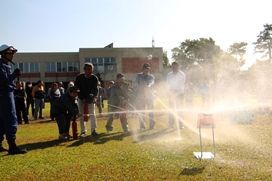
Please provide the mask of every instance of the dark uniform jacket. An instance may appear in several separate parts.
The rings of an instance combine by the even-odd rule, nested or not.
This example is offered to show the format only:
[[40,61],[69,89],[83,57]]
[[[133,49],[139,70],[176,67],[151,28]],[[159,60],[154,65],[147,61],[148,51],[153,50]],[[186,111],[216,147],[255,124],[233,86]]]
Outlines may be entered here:
[[18,76],[14,73],[11,73],[11,67],[7,64],[1,59],[0,60],[0,92],[11,92],[15,90],[16,90],[15,84],[14,83],[14,79]]
[[72,97],[70,96],[69,92],[67,92],[59,98],[54,101],[51,108],[51,112],[53,116],[57,116],[59,114],[68,114],[70,118],[71,119],[75,117],[78,113],[78,108],[76,100]]

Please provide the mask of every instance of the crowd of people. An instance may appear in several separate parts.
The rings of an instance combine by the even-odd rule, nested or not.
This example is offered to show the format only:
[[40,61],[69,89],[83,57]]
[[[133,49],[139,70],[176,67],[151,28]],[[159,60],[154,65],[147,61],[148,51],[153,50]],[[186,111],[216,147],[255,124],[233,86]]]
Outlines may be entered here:
[[[130,110],[133,114],[139,118],[139,130],[152,129],[156,129],[156,123],[154,113],[154,89],[155,77],[150,72],[151,67],[150,63],[146,62],[142,64],[142,71],[135,76],[135,83],[133,86],[125,80],[125,76],[121,73],[116,74],[116,80],[110,81],[107,89],[103,88],[97,76],[93,74],[94,66],[91,62],[85,62],[83,69],[84,72],[75,77],[75,81],[68,84],[67,90],[65,90],[62,82],[54,82],[47,92],[45,91],[42,80],[39,80],[34,87],[30,81],[25,84],[19,81],[21,73],[20,69],[15,69],[13,73],[10,73],[11,68],[8,63],[12,61],[14,54],[18,51],[12,46],[6,45],[2,45],[0,49],[1,56],[0,65],[0,107],[0,151],[8,151],[9,154],[23,154],[28,152],[17,147],[15,141],[18,124],[29,124],[28,116],[31,114],[35,120],[40,119],[44,119],[43,115],[44,101],[45,97],[48,97],[50,101],[50,118],[58,123],[59,140],[68,140],[72,137],[69,133],[71,119],[72,121],[79,117],[80,129],[79,137],[86,137],[88,128],[87,123],[89,119],[90,125],[90,134],[93,136],[98,136],[97,127],[97,117],[103,117],[102,109],[104,106],[104,94],[108,99],[108,103],[107,122],[105,126],[107,132],[113,132],[112,125],[114,118],[119,118],[124,132],[130,132],[126,115],[126,111]],[[182,108],[184,100],[185,78],[185,74],[180,70],[180,66],[178,62],[172,62],[172,71],[167,74],[166,81],[166,87],[168,91],[169,105],[169,128],[174,128],[175,119],[177,119],[179,129],[185,128],[182,119],[182,114],[178,109]],[[210,88],[204,83],[199,90],[201,92],[203,101],[206,105]],[[5,134],[9,145],[9,150],[3,148],[2,143],[3,139]],[[95,109],[97,105],[99,115],[96,116]],[[149,125],[145,120],[146,116],[149,120]],[[16,84],[13,82],[17,78]]]

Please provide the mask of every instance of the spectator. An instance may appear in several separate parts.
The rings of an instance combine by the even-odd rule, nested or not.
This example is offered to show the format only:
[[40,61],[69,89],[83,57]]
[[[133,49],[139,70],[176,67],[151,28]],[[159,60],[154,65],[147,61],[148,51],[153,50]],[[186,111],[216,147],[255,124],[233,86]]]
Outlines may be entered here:
[[109,84],[109,85],[106,91],[107,95],[108,100],[109,99],[111,91],[111,87],[114,83],[114,81],[110,81]]
[[[88,107],[88,115],[91,121],[91,134],[94,136],[98,136],[98,134],[96,130],[97,125],[97,121],[95,113],[95,103],[97,99],[98,89],[98,77],[93,74],[92,74],[94,67],[92,63],[86,62],[84,65],[84,73],[79,74],[76,78],[75,82],[75,86],[79,87],[80,92],[78,94],[78,101],[79,109],[80,113],[84,113],[84,107]],[[85,137],[87,132],[86,123],[83,116],[81,117],[80,118],[80,126],[81,132],[80,137]]]
[[54,116],[52,114],[52,106],[53,104],[61,95],[59,88],[57,83],[53,83],[52,87],[50,91],[50,116],[52,121],[54,121]]
[[65,91],[64,86],[63,88],[63,83],[61,82],[58,83],[59,90],[61,95],[64,95]]
[[32,82],[27,82],[25,87],[26,95],[27,93],[26,106],[26,113],[28,117],[29,113],[29,108],[31,105],[31,109],[32,117],[34,117],[35,108],[34,107],[34,100],[32,96],[32,92],[33,88],[32,86]]
[[68,88],[67,88],[66,92],[69,92],[70,87],[73,87],[74,86],[74,82],[72,81],[71,80],[68,84]]
[[22,117],[23,117],[25,124],[29,124],[28,119],[26,112],[26,96],[27,96],[24,88],[24,84],[21,82],[16,82],[16,90],[14,90],[15,103],[16,113],[18,121],[18,124],[22,124]]
[[45,119],[42,116],[42,112],[44,104],[44,99],[46,95],[44,89],[43,85],[43,81],[39,80],[37,83],[37,85],[33,87],[32,94],[32,95],[35,99],[35,106],[34,119],[37,120],[38,113],[39,111],[39,119]]
[[207,82],[206,80],[200,85],[199,89],[200,95],[201,93],[202,103],[202,107],[208,107],[210,104],[210,87]]
[[98,93],[97,100],[96,104],[99,112],[99,117],[102,117],[102,108],[104,108],[104,102],[103,104],[104,99],[103,101],[104,97],[104,88],[101,87],[101,83],[102,82],[98,81]]

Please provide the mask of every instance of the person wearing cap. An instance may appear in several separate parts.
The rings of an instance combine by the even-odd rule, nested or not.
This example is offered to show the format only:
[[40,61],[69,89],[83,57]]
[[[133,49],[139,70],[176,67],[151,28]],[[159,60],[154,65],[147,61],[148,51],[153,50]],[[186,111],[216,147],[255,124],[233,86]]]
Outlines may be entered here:
[[[113,131],[113,127],[112,125],[113,121],[113,117],[114,113],[117,114],[119,114],[116,112],[120,112],[124,111],[127,105],[128,99],[129,84],[126,81],[125,83],[125,78],[123,74],[119,73],[121,74],[117,74],[116,78],[116,82],[111,86],[111,92],[110,96],[108,100],[108,117],[106,127],[107,132],[111,132]],[[123,120],[121,115],[120,117],[119,115],[122,127],[122,128],[124,131],[125,132],[129,132],[128,123],[126,118],[124,119]]]
[[137,74],[135,83],[138,100],[137,106],[136,106],[138,111],[140,111],[139,116],[140,129],[142,130],[146,129],[146,125],[144,119],[145,115],[145,111],[144,111],[146,107],[148,108],[149,116],[149,123],[150,121],[149,128],[151,129],[155,129],[155,125],[154,114],[153,109],[154,111],[153,98],[153,94],[151,90],[154,83],[155,78],[154,77],[150,72],[150,64],[147,62],[146,62],[142,64],[142,68],[143,72]]
[[[8,154],[23,154],[28,152],[22,149],[17,146],[15,142],[16,138],[16,134],[18,126],[18,120],[16,114],[14,96],[13,92],[16,88],[14,82],[17,77],[21,75],[20,69],[16,68],[12,74],[10,65],[9,67],[9,62],[14,63],[12,62],[14,55],[18,50],[12,46],[10,46],[5,44],[0,47],[0,53],[1,57],[0,62],[0,152],[8,151]],[[9,150],[5,149],[2,145],[4,138],[4,134],[9,146]]]
[[169,112],[169,128],[174,128],[175,117],[178,117],[178,125],[179,129],[180,129],[184,128],[183,121],[182,123],[181,111],[177,111],[180,110],[183,106],[184,97],[183,95],[185,84],[185,74],[180,70],[179,69],[180,67],[178,62],[173,62],[172,65],[172,71],[169,73],[168,74],[166,80],[166,87],[168,91],[169,99],[169,109],[173,111]]
[[[77,75],[75,82],[75,86],[77,86],[78,87],[80,91],[78,95],[78,104],[80,113],[84,113],[84,106],[88,106],[88,114],[91,121],[91,134],[94,136],[98,136],[98,134],[96,130],[97,125],[97,121],[95,113],[95,103],[97,99],[98,89],[98,78],[92,73],[94,68],[93,64],[87,61],[84,65],[84,73]],[[86,123],[83,116],[81,117],[80,118],[80,126],[81,132],[80,137],[85,137],[87,132]]]
[[80,90],[75,86],[69,88],[69,92],[67,92],[52,103],[51,111],[52,115],[56,120],[58,127],[59,135],[59,139],[62,140],[69,140],[72,136],[71,137],[69,133],[70,125],[70,121],[74,119],[78,116],[80,116],[80,115],[77,104],[76,97],[77,97]]
[[63,86],[63,83],[61,82],[58,83],[58,88],[60,92],[61,95],[65,94],[65,90]]

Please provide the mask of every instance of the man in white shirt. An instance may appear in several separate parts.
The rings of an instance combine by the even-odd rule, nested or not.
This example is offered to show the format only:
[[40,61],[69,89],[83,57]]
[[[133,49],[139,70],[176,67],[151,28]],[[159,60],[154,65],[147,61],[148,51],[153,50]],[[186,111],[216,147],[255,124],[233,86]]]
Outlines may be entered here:
[[175,116],[176,117],[178,118],[179,128],[180,129],[184,128],[184,127],[181,116],[181,109],[183,106],[184,97],[183,95],[185,83],[185,74],[178,68],[180,67],[178,62],[173,62],[172,65],[172,71],[169,73],[168,73],[166,81],[166,86],[168,90],[169,100],[169,107],[170,111],[169,116],[169,127],[172,128],[174,127]]

